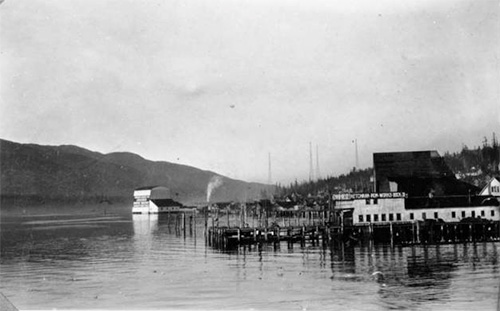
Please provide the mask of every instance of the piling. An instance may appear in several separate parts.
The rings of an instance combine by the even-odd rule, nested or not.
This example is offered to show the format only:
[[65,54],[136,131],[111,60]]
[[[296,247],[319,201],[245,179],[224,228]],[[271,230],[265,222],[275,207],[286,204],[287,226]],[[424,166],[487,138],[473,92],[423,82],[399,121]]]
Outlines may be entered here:
[[[414,221],[406,222],[369,223],[353,225],[346,224],[341,221],[334,223],[329,221],[322,225],[327,215],[323,212],[309,211],[299,211],[276,213],[267,213],[262,209],[256,215],[260,225],[250,227],[245,220],[246,210],[241,206],[239,218],[240,226],[229,226],[219,227],[215,210],[212,219],[211,227],[206,229],[207,241],[212,245],[223,248],[231,246],[270,243],[274,243],[274,247],[279,247],[280,242],[285,241],[293,248],[293,243],[300,241],[301,245],[308,243],[315,245],[321,241],[325,246],[332,242],[339,243],[345,243],[347,247],[357,244],[376,244],[380,243],[389,244],[393,247],[399,245],[458,243],[480,241],[496,241],[500,239],[499,222],[471,223],[442,223],[429,221],[423,222]],[[185,213],[176,220],[176,224],[185,230]],[[207,226],[209,216],[205,215],[205,225]],[[289,220],[289,226],[285,225],[287,216]],[[272,226],[267,225],[274,219]],[[190,228],[193,222],[190,216]],[[281,228],[278,223],[285,224]],[[343,220],[341,214],[338,220]]]
[[390,242],[392,248],[394,245],[393,227],[393,226],[391,221],[389,225],[390,227]]
[[185,218],[186,214],[184,213],[182,213],[182,223],[183,233],[185,237],[186,235],[186,216]]

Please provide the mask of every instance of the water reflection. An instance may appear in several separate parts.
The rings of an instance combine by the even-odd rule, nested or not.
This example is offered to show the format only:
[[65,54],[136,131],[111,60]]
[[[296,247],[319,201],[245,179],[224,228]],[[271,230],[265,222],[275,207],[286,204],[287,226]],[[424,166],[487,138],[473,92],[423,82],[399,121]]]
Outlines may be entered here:
[[44,217],[11,219],[2,223],[0,289],[21,308],[76,308],[114,309],[119,308],[146,309],[315,309],[366,310],[395,308],[400,309],[469,309],[473,307],[483,310],[496,309],[499,276],[498,265],[498,243],[431,245],[407,247],[382,245],[370,245],[347,247],[341,243],[322,245],[281,243],[243,246],[224,251],[206,246],[203,237],[204,219],[191,223],[189,218],[182,219],[175,215],[149,215],[119,216],[108,215],[100,217]]
[[[266,265],[274,266],[277,278],[284,277],[293,282],[305,281],[301,276],[314,275],[312,283],[317,283],[328,275],[324,267],[329,266],[331,282],[376,284],[379,301],[377,305],[385,308],[420,309],[440,309],[443,305],[451,302],[464,305],[477,304],[488,310],[495,307],[498,288],[498,243],[485,242],[472,244],[428,245],[408,247],[383,245],[371,245],[360,247],[347,247],[342,244],[333,244],[326,246],[297,245],[292,246],[281,243],[279,248],[269,245],[247,246],[225,252],[243,263],[232,267],[238,269],[238,274],[248,278],[248,261],[256,260],[258,263],[259,279],[266,279]],[[496,294],[487,300],[476,299],[484,295],[483,291]],[[268,262],[271,256],[280,258],[272,263]],[[462,293],[470,290],[476,293],[471,295]],[[457,292],[457,281],[461,290]],[[296,259],[288,261],[291,257]]]
[[132,227],[129,219],[117,216],[98,217],[88,216],[73,217],[54,215],[50,217],[24,217],[12,218],[2,223],[1,234],[1,260],[7,260],[11,259],[31,261],[44,260],[76,260],[90,256],[91,252],[96,250],[95,240],[104,240],[108,237],[121,236],[132,236]]
[[158,229],[158,215],[152,214],[151,215],[147,214],[135,214],[132,216],[133,222],[134,236],[153,236]]

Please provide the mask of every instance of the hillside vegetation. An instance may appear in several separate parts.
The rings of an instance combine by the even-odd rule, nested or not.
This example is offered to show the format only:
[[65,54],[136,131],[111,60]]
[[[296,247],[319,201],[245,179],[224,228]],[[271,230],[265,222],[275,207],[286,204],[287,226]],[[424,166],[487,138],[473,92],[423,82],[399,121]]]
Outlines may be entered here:
[[[167,186],[170,190],[172,198],[186,204],[201,204],[206,202],[206,189],[211,178],[218,174],[188,166],[159,161],[151,161],[133,153],[121,152],[103,154],[75,146],[44,146],[32,144],[22,144],[0,139],[0,163],[1,167],[0,192],[4,203],[13,198],[18,202],[36,203],[53,202],[84,202],[95,203],[132,202],[134,188],[157,185]],[[212,201],[242,201],[260,199],[262,194],[271,191],[273,187],[256,183],[249,183],[228,178],[222,176],[222,184],[213,192]]]
[[[461,151],[453,153],[447,152],[443,155],[444,160],[459,179],[479,187],[483,187],[493,176],[499,176],[500,150],[495,134],[494,133],[490,144],[485,136],[481,146],[471,149],[464,145]],[[296,182],[286,186],[277,185],[277,195],[282,197],[295,194],[303,197],[321,195],[328,193],[353,192],[367,192],[372,191],[373,186],[370,180],[373,175],[373,167],[359,170],[354,169],[350,172],[336,177],[329,177],[315,181],[305,182],[300,183]]]

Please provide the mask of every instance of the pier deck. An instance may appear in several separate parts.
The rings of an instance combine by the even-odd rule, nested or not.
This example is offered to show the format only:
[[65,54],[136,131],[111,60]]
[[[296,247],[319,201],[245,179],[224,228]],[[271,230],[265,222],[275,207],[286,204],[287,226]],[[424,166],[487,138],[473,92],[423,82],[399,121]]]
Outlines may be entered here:
[[228,248],[240,245],[263,243],[279,243],[283,241],[290,243],[327,243],[334,240],[350,244],[361,244],[371,241],[375,243],[386,243],[403,245],[426,244],[437,244],[471,242],[488,241],[500,241],[500,222],[496,221],[489,222],[467,222],[445,223],[424,223],[418,222],[374,224],[348,226],[316,225],[258,227],[209,227],[206,233],[206,241],[211,246],[219,248]]

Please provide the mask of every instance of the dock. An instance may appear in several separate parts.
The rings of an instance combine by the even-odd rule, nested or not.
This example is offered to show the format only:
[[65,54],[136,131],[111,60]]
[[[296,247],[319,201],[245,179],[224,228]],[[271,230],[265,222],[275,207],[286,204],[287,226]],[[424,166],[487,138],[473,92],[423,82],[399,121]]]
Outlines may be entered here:
[[[251,221],[256,225],[250,225],[245,221],[241,221],[241,225],[221,225],[212,218],[212,224],[209,226],[210,221],[206,221],[205,239],[209,246],[222,249],[232,248],[242,245],[262,244],[266,243],[278,246],[282,242],[293,247],[294,243],[317,245],[321,243],[326,244],[334,242],[340,242],[349,245],[364,245],[368,243],[398,245],[441,244],[492,241],[500,241],[500,221],[464,222],[444,222],[428,221],[375,223],[351,225],[340,224],[336,221],[322,216],[327,215],[319,211],[314,218],[306,213],[296,213],[289,217],[280,217],[275,215],[270,219],[259,219]],[[302,218],[298,215],[308,215]]]

